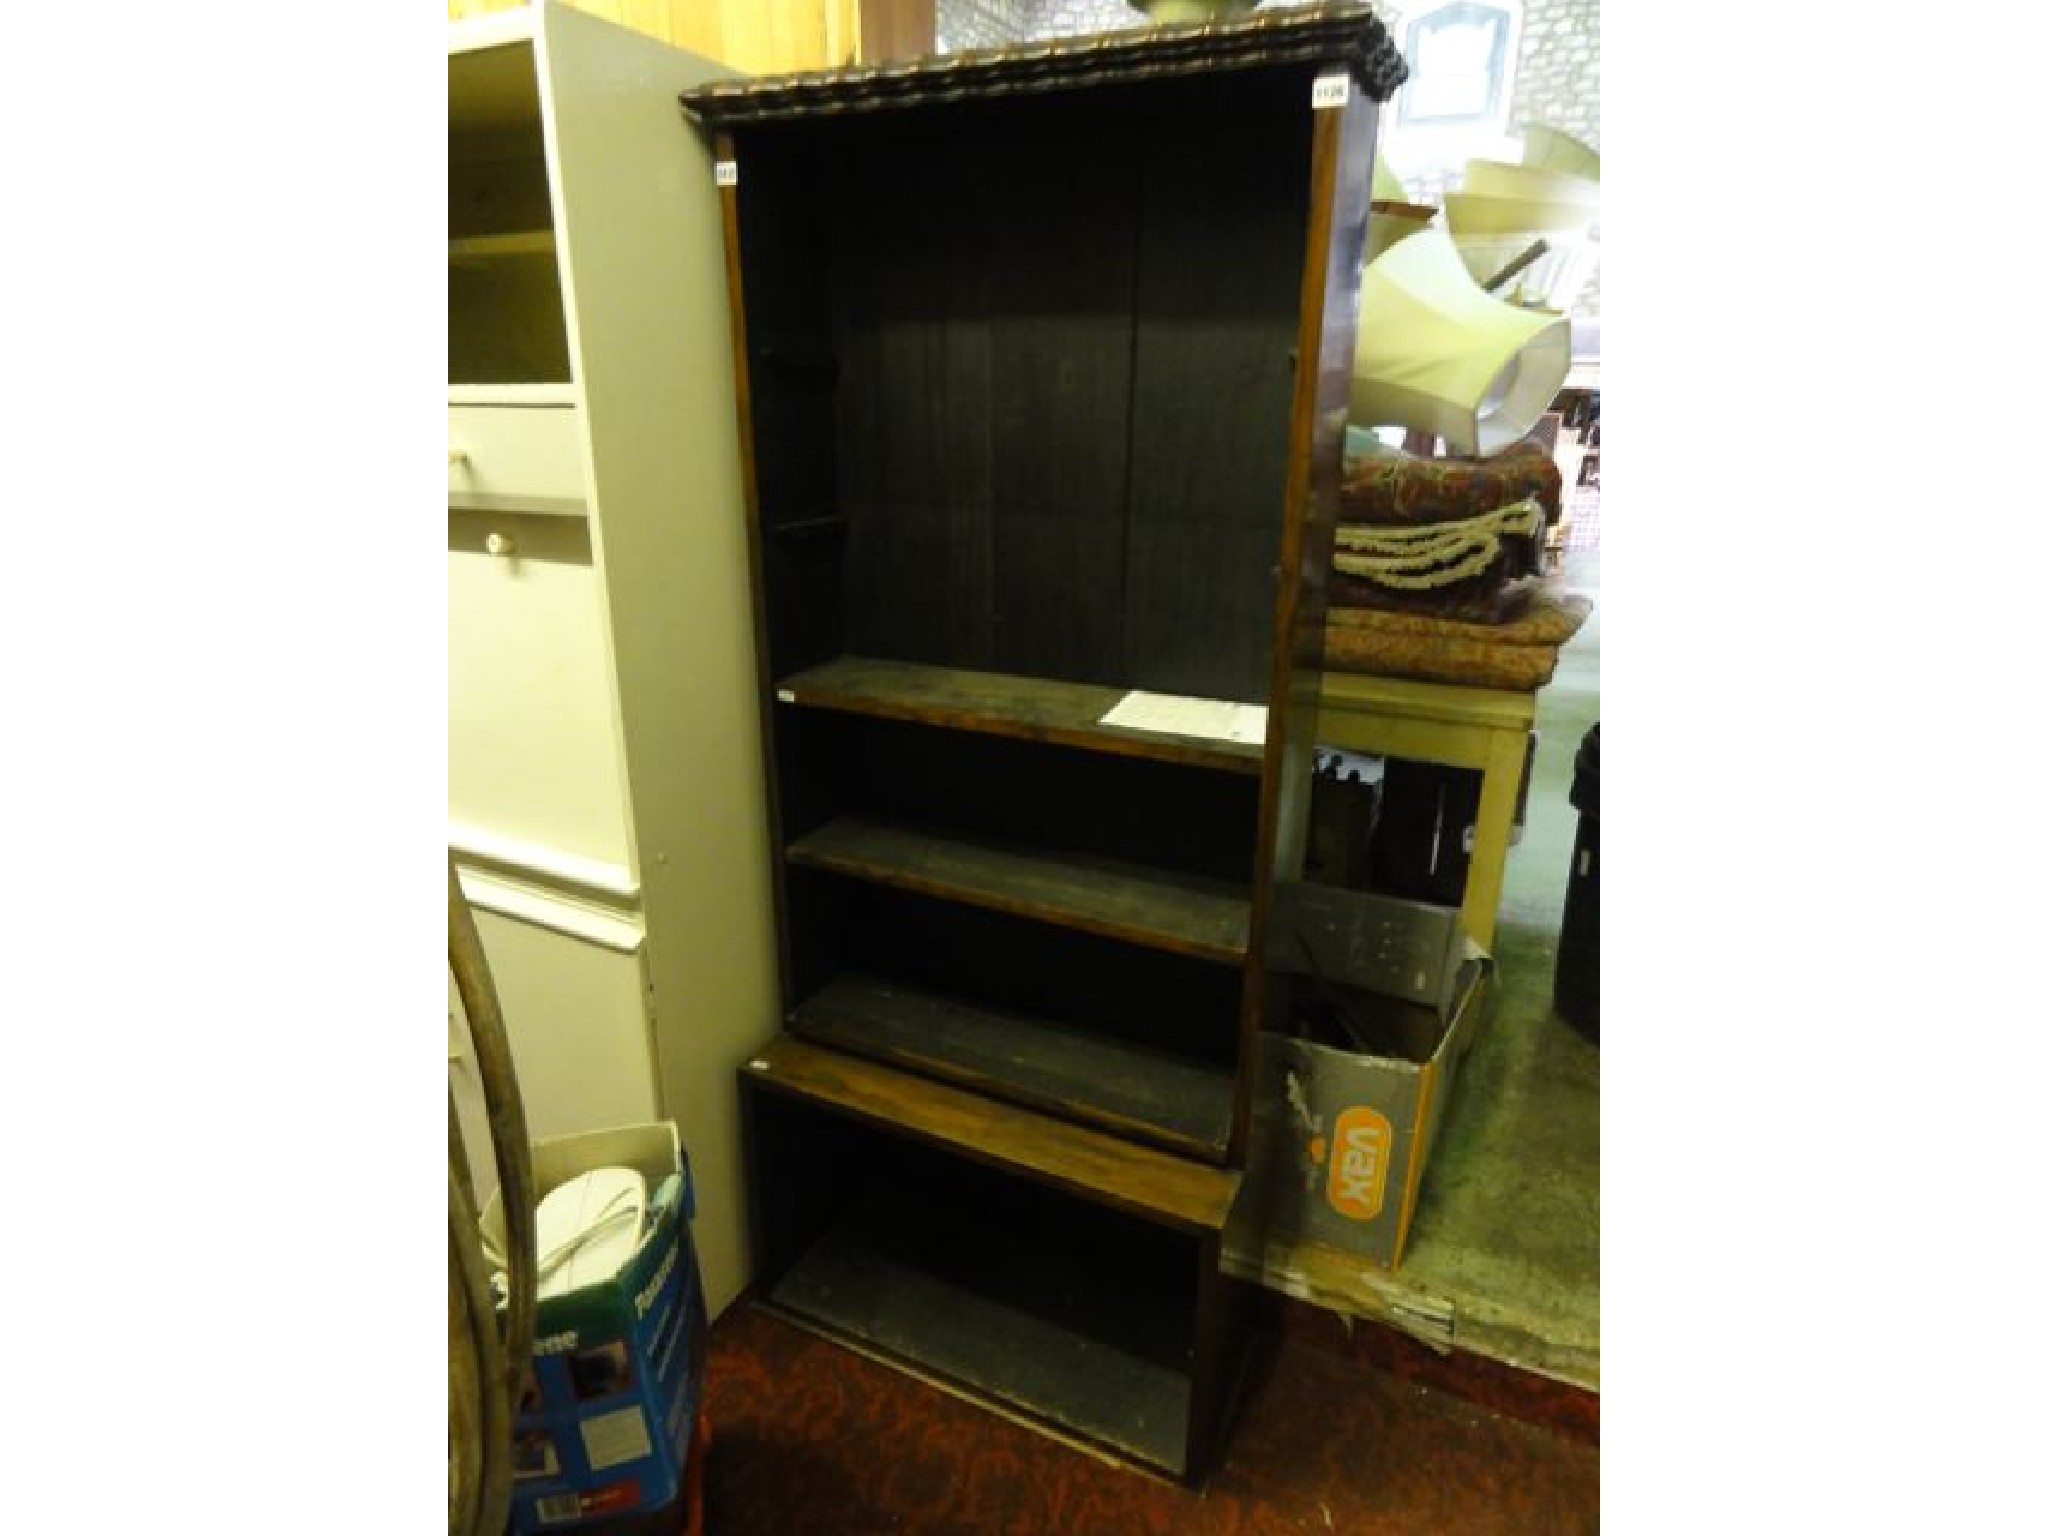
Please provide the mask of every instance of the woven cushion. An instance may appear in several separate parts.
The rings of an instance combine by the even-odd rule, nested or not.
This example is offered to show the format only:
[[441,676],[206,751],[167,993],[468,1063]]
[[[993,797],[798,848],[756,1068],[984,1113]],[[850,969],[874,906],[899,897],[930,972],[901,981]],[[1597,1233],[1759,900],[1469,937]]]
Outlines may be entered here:
[[1532,692],[1552,679],[1560,647],[1578,631],[1593,607],[1588,596],[1533,582],[1522,584],[1524,603],[1520,617],[1504,624],[1477,623],[1373,609],[1331,608],[1325,633],[1325,665],[1327,669]]

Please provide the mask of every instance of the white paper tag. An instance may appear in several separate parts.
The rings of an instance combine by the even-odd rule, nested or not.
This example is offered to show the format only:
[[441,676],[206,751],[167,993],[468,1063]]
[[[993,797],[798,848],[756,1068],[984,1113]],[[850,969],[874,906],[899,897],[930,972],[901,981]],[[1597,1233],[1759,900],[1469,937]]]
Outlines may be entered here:
[[1265,706],[1218,700],[1131,691],[1099,719],[1101,724],[1170,734],[1253,744],[1264,743],[1268,713]]
[[715,184],[721,187],[737,186],[737,161],[727,160],[715,161]]
[[797,702],[797,696],[793,690],[786,688],[778,688],[775,692],[775,697],[779,702],[793,704]]
[[1348,70],[1336,70],[1324,73],[1315,79],[1312,89],[1312,109],[1319,110],[1344,106],[1350,98],[1351,78]]
[[601,1471],[609,1467],[643,1459],[652,1454],[652,1443],[648,1433],[644,1411],[635,1406],[599,1415],[583,1421],[580,1428],[587,1463],[593,1471]]

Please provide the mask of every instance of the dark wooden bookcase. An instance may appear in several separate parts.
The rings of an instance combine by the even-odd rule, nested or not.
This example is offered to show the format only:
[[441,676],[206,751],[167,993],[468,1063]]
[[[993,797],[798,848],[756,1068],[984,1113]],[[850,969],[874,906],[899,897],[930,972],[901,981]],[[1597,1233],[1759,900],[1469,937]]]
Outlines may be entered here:
[[[1216,1264],[1243,1165],[1256,1034],[1285,983],[1266,967],[1273,885],[1300,872],[1323,610],[1377,109],[1403,75],[1398,55],[1367,9],[1345,5],[854,70],[706,86],[683,101],[718,139],[740,394],[788,1032],[743,1069],[759,1291],[779,1306],[862,1346],[1192,1481],[1215,1454],[1243,1360],[1245,1298]],[[1128,691],[1264,706],[1264,727],[1244,740],[1102,723]]]

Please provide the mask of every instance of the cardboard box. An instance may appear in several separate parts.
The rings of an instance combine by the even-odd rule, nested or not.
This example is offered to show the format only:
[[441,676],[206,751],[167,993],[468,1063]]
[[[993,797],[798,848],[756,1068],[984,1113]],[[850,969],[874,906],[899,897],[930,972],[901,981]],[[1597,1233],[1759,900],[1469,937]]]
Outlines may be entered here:
[[[539,1301],[536,1319],[534,1359],[515,1419],[512,1530],[521,1534],[550,1532],[669,1506],[683,1491],[701,1391],[707,1318],[688,1222],[695,1211],[688,1168],[674,1124],[663,1122],[542,1140],[532,1151],[536,1199],[592,1168],[623,1166],[639,1170],[657,1207],[638,1250],[613,1278]],[[503,1212],[495,1195],[483,1213],[482,1226],[501,1252],[505,1241]]]
[[1298,886],[1285,891],[1277,905],[1279,932],[1293,935],[1302,954],[1288,1034],[1269,1030],[1261,1035],[1248,1174],[1265,1243],[1323,1243],[1393,1269],[1401,1260],[1431,1150],[1460,1067],[1479,1029],[1493,961],[1464,934],[1456,911],[1374,894]]

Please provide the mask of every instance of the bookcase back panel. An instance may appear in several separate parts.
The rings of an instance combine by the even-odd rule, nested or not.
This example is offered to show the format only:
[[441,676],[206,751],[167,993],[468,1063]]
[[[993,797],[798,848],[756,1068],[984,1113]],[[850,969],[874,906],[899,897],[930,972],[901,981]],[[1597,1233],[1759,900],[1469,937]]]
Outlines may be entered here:
[[992,1008],[1007,1009],[1140,1047],[1230,1069],[1236,1056],[1242,974],[1230,967],[1127,945],[1095,935],[809,870],[791,871],[791,900],[810,920],[797,936],[795,960],[802,1001],[849,972],[870,974]]
[[1123,861],[1243,884],[1251,879],[1260,783],[1248,775],[1186,769],[1168,764],[853,715],[799,710],[786,715],[776,731],[785,838],[796,839],[833,817],[851,815],[1045,849]]
[[[840,124],[813,144],[799,128],[762,133],[741,174],[742,238],[749,243],[747,304],[764,540],[830,510],[839,544],[806,567],[802,585],[769,592],[771,639],[778,674],[823,659],[822,613],[837,612],[841,651],[937,664],[1262,701],[1270,673],[1308,182],[1309,113],[1244,111],[1244,97],[1199,80],[1065,101],[974,103]],[[763,365],[759,354],[795,335],[821,359],[809,372]],[[798,206],[810,239],[797,251],[780,210]],[[837,559],[837,605],[818,592],[818,567]],[[1300,90],[1299,74],[1256,90]]]
[[774,677],[834,658],[843,648],[842,602],[845,525],[841,515],[834,418],[838,368],[830,341],[830,221],[817,166],[800,141],[769,133],[749,147],[744,195],[738,201],[740,242],[745,256],[743,292],[747,326],[747,393],[744,402],[752,437],[767,653],[762,662]]
[[1145,142],[1142,246],[1134,334],[1134,390],[1126,563],[1124,675],[1134,687],[1260,701],[1267,694],[1286,481],[1309,179],[1308,114],[1248,111],[1239,97],[1236,112],[1191,112]]

